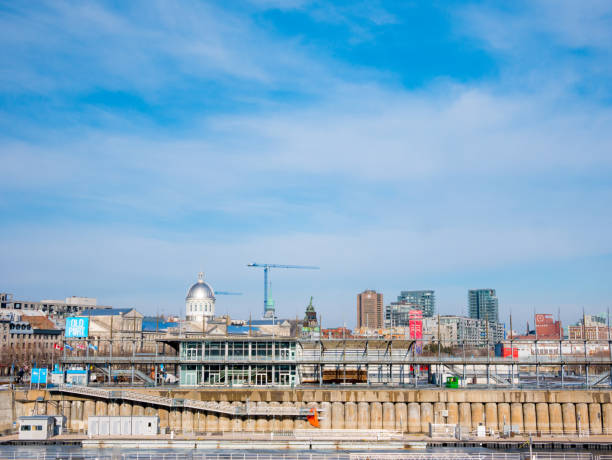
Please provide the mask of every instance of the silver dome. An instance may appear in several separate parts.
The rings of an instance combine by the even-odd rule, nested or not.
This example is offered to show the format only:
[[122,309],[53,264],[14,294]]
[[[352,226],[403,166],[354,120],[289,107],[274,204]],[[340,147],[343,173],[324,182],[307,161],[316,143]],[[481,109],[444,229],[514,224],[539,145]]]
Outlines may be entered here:
[[198,278],[198,282],[193,285],[189,290],[187,295],[186,300],[197,299],[197,300],[204,299],[215,299],[214,292],[212,288],[209,284],[204,281],[204,274],[199,272]]

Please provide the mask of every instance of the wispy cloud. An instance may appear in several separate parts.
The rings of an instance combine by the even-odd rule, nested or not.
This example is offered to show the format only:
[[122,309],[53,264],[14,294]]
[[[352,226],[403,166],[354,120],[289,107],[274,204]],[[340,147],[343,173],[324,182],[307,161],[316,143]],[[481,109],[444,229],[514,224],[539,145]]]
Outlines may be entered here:
[[155,93],[174,85],[184,86],[191,78],[202,84],[223,78],[260,84],[310,87],[309,79],[326,77],[319,63],[306,55],[290,41],[277,42],[262,30],[256,28],[248,18],[232,14],[210,4],[195,2],[176,4],[154,1],[126,4],[121,10],[101,3],[46,2],[34,9],[12,5],[0,17],[0,39],[8,57],[0,82],[5,89],[39,92],[85,90],[100,87],[135,91],[148,98],[155,97]]
[[612,73],[611,57],[612,53],[612,3],[598,0],[582,3],[567,1],[536,0],[514,2],[503,7],[475,6],[455,10],[459,20],[456,25],[459,33],[475,38],[487,49],[502,59],[504,63],[503,73],[509,80],[530,90],[537,91],[543,87],[551,88],[556,87],[560,91],[571,90],[584,96],[588,94],[597,99],[610,100],[611,87],[608,82]]
[[[383,31],[410,21],[390,5],[256,2],[243,10],[202,3],[117,4],[52,2],[33,9],[11,4],[0,11],[0,43],[7,53],[0,79],[0,155],[4,176],[0,188],[0,208],[7,218],[0,231],[4,261],[0,274],[7,288],[23,295],[46,297],[83,293],[145,309],[157,302],[178,310],[192,275],[204,267],[216,288],[240,290],[248,294],[231,302],[241,314],[259,309],[260,276],[242,267],[250,261],[317,264],[324,270],[306,277],[279,274],[274,297],[293,314],[314,293],[330,321],[351,320],[355,292],[367,287],[382,289],[389,298],[400,288],[418,288],[421,282],[439,291],[443,312],[465,300],[449,295],[485,282],[512,294],[516,309],[531,313],[528,297],[535,289],[530,285],[522,302],[514,283],[494,274],[513,269],[543,278],[537,267],[549,264],[571,273],[574,261],[607,258],[612,251],[606,231],[610,227],[612,116],[603,75],[608,72],[609,30],[604,27],[610,12],[604,2],[578,12],[570,3],[529,2],[503,9],[475,6],[450,13],[454,35],[449,33],[447,46],[478,46],[495,58],[500,71],[466,83],[445,75],[411,90],[380,76],[399,71],[335,57],[333,36],[325,46],[301,33],[277,33],[263,12],[282,10],[280,15],[305,15],[308,21],[351,30],[343,38],[373,49],[386,46]],[[551,304],[572,297],[572,287],[566,282],[551,293]],[[592,81],[597,91],[580,92],[576,82]],[[602,286],[593,302],[604,303],[610,293]],[[576,273],[577,285],[593,278],[593,272]],[[585,70],[575,66],[576,56],[589,62]],[[577,78],[559,81],[560,72]]]
[[612,5],[604,0],[594,0],[587,3],[577,3],[570,0],[555,1],[551,0],[536,0],[534,1],[520,1],[501,7],[474,5],[457,11],[466,21],[464,31],[481,38],[492,48],[519,54],[526,47],[538,42],[541,43],[539,49],[561,47],[569,49],[578,49],[591,48],[609,52],[612,44],[612,32],[609,26],[612,19]]

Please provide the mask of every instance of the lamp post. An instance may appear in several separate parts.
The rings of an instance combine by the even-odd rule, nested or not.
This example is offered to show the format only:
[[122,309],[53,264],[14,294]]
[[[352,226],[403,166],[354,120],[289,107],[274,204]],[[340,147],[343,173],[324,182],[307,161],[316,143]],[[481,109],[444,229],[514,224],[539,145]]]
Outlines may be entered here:
[[529,456],[530,460],[533,460],[532,442],[532,436],[530,433],[529,438]]

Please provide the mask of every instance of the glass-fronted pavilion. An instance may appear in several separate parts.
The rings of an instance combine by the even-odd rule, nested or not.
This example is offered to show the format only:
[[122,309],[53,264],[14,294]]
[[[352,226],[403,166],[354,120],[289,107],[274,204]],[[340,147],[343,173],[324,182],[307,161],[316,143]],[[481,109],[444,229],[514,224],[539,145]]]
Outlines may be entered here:
[[186,339],[179,342],[180,361],[179,372],[180,385],[188,386],[211,385],[233,386],[248,385],[261,385],[292,386],[297,383],[296,358],[296,340],[292,338],[252,337],[223,337],[215,338],[211,337],[203,339]]

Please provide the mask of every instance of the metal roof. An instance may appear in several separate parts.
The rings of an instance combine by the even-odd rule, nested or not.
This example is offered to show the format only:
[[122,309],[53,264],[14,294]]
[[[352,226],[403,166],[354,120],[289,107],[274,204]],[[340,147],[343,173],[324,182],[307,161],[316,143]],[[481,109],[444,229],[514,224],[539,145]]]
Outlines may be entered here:
[[87,309],[82,311],[78,316],[116,316],[125,314],[135,309],[132,308],[113,308],[109,309]]
[[[228,327],[227,325],[227,330],[228,334],[233,335],[248,335],[249,333],[249,326],[233,325],[229,325]],[[251,327],[251,332],[255,332],[259,331],[259,328],[255,327]]]
[[158,321],[155,319],[144,319],[142,323],[142,330],[146,332],[160,331],[165,330],[169,328],[178,328],[180,323],[174,322]]
[[290,320],[283,319],[261,319],[257,320],[250,320],[251,325],[272,325],[279,326]]
[[51,418],[55,418],[57,416],[51,415],[32,415],[30,416],[21,416],[20,415],[19,420],[47,420]]

